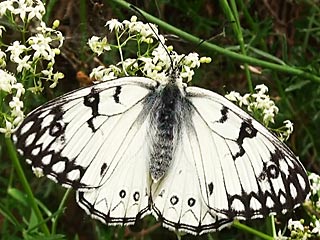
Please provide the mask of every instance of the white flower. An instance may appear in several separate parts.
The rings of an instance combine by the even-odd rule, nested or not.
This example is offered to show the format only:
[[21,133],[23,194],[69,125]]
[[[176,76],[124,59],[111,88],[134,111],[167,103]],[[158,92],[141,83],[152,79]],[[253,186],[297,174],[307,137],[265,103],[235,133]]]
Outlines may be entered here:
[[311,173],[308,177],[311,183],[311,191],[313,195],[316,195],[320,190],[320,176],[314,173]]
[[43,3],[39,0],[34,0],[36,3],[36,5],[32,7],[29,10],[28,8],[29,12],[28,16],[27,18],[29,22],[32,18],[36,17],[38,20],[42,20],[43,15],[44,17],[45,11],[45,7]]
[[188,83],[189,82],[191,81],[194,74],[194,72],[195,71],[191,70],[191,68],[185,65],[184,67],[184,71],[180,74],[182,78],[186,78]]
[[134,15],[129,23],[129,21],[123,21],[122,23],[128,28],[129,32],[134,34],[135,33],[140,35],[141,41],[146,42],[151,42],[149,38],[153,37],[157,39],[156,35],[157,36],[159,36],[158,29],[156,25],[151,23],[147,24],[144,24],[144,23],[140,21],[136,21],[137,19]]
[[6,120],[5,119],[5,123],[6,123],[4,128],[0,128],[0,133],[6,134],[5,135],[5,137],[10,137],[11,135],[14,131],[15,130],[13,125],[12,124],[12,123]]
[[19,61],[17,60],[15,59],[20,59],[20,54],[21,54],[27,50],[28,48],[24,45],[19,43],[21,42],[18,41],[14,41],[11,46],[8,47],[6,51],[11,53],[10,58],[10,60],[14,62]]
[[103,81],[107,81],[112,80],[117,78],[117,77],[113,71],[109,71],[107,75],[106,73],[101,80]]
[[25,89],[23,85],[20,83],[15,83],[15,84],[11,86],[13,87],[11,88],[16,89],[16,94],[14,95],[18,98],[19,98],[25,93]]
[[153,71],[155,69],[156,65],[153,63],[153,59],[149,57],[139,57],[139,60],[145,63],[144,64],[142,71],[146,73],[146,72],[151,71]]
[[258,93],[263,94],[267,93],[268,91],[268,87],[266,85],[262,84],[258,85],[255,87],[255,90],[258,90]]
[[118,73],[122,72],[121,71],[119,68],[113,65],[111,65],[107,68],[103,67],[105,66],[100,66],[96,68],[94,68],[91,72],[89,76],[97,81],[106,81],[117,78]]
[[0,68],[4,68],[6,65],[6,53],[4,52],[0,49]]
[[32,62],[29,62],[30,56],[31,55],[26,55],[28,56],[24,56],[21,60],[20,58],[16,58],[15,61],[18,65],[17,68],[17,72],[22,72],[23,68],[24,69],[28,70],[31,69],[31,65],[29,64]]
[[262,94],[264,93],[259,92],[258,93],[252,94],[252,96],[255,100],[255,101],[257,104],[257,108],[261,109],[268,108],[269,108],[270,104],[271,104],[270,101],[269,96]]
[[[59,48],[62,46],[64,39],[64,38],[61,32],[46,26],[47,25],[43,22],[40,22],[40,27],[39,25],[36,29],[39,35],[40,34],[41,34],[49,38],[51,38],[50,44],[54,43],[55,48]],[[54,25],[57,25],[57,21],[56,22],[55,20]],[[34,39],[29,40],[32,42],[33,40]]]
[[108,21],[107,20],[106,26],[109,26],[109,31],[112,32],[113,30],[118,31],[123,29],[124,27],[122,23],[121,23],[116,19],[112,19]]
[[107,41],[107,38],[105,37],[100,40],[100,38],[96,36],[92,36],[88,41],[88,44],[92,51],[99,55],[105,50],[105,51],[109,51],[111,50],[110,46]]
[[64,78],[64,74],[60,72],[57,72],[53,74],[51,80],[54,82],[48,87],[51,88],[55,88],[57,86],[59,79],[60,79]]
[[59,79],[62,79],[64,76],[64,74],[60,72],[53,73],[53,69],[54,70],[52,67],[46,70],[42,70],[41,72],[45,75],[46,75],[47,78],[45,79],[48,81],[52,81],[53,83],[48,87],[52,88],[56,87],[57,84]]
[[33,36],[29,38],[29,42],[33,50],[35,50],[33,57],[34,60],[40,58],[41,56],[46,60],[50,61],[54,59],[55,55],[54,51],[51,48],[50,43],[54,40],[50,37],[48,37],[41,33],[39,33],[35,35],[37,36]]
[[318,219],[317,221],[316,219],[315,224],[311,223],[314,228],[313,227],[312,233],[317,234],[319,237],[320,233],[320,222]]
[[9,103],[10,108],[15,109],[17,110],[15,111],[20,111],[23,107],[23,102],[17,97],[13,97],[11,101]]
[[1,17],[5,14],[7,10],[10,12],[12,12],[14,9],[13,5],[14,1],[10,0],[5,1],[1,2],[0,3],[0,17]]
[[240,94],[238,98],[239,105],[241,108],[243,104],[244,105],[246,106],[250,104],[249,99],[250,101],[250,94],[246,93],[248,94],[246,94],[243,96],[241,98]]
[[163,69],[165,70],[169,69],[171,65],[171,61],[170,57],[174,57],[173,56],[169,56],[168,53],[160,43],[158,46],[158,47],[153,50],[152,55],[153,56],[152,60],[155,65],[158,65],[165,68]]
[[318,181],[320,180],[320,176],[315,173],[311,173],[308,177],[310,181],[315,181],[313,182]]
[[299,230],[304,231],[304,227],[301,222],[302,221],[294,221],[291,219],[289,219],[288,224],[288,228],[290,231],[295,230]]
[[290,238],[287,237],[282,235],[282,233],[279,229],[277,236],[276,235],[275,240],[286,240]]
[[155,70],[153,71],[151,71],[147,73],[147,77],[148,77],[157,81],[162,84],[166,84],[169,80],[169,78],[167,74],[163,71],[159,72]]
[[238,92],[234,91],[231,91],[231,92],[225,95],[226,98],[231,101],[235,102],[239,100],[240,98],[241,100],[241,96]]
[[123,65],[121,66],[125,69],[138,69],[138,66],[137,59],[128,58],[126,59],[122,62],[120,62],[116,65]]
[[2,90],[6,92],[11,93],[12,87],[17,81],[15,77],[7,72],[1,69],[0,70],[0,90]]
[[6,30],[4,26],[0,25],[0,37],[2,37],[3,31],[7,31]]
[[25,3],[25,0],[16,0],[15,3],[15,4],[19,4],[16,6],[17,7],[13,9],[12,13],[18,15],[20,15],[21,20],[24,22],[26,18],[26,13],[30,11],[30,7]]
[[90,74],[89,77],[98,81],[101,81],[104,75],[105,69],[105,67],[103,66],[99,66],[97,67],[92,69]]
[[[14,126],[16,126],[20,125],[20,122],[21,124],[24,118],[24,116],[23,111],[19,111],[20,114],[14,118],[13,123]],[[13,114],[15,110],[13,110],[12,112],[12,116]]]
[[200,66],[199,55],[198,53],[189,53],[188,55],[184,57],[183,61],[183,65],[184,64],[190,67],[191,68],[199,67]]
[[136,22],[137,20],[137,18],[134,14],[132,17],[131,15],[130,21],[132,22]]
[[274,123],[274,116],[275,116],[274,112],[272,108],[267,108],[269,109],[264,109],[263,112],[263,122],[266,124],[270,122]]
[[285,126],[288,130],[287,129],[289,136],[293,131],[293,124],[290,120],[286,120],[283,122],[285,125]]

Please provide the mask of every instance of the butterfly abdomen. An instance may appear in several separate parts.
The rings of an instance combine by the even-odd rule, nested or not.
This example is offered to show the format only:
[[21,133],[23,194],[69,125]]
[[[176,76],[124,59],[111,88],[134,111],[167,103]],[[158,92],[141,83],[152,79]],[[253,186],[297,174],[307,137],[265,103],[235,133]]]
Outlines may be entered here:
[[151,113],[151,122],[154,129],[152,136],[151,134],[152,142],[150,157],[150,172],[151,176],[154,181],[158,181],[167,171],[170,166],[171,162],[173,158],[175,148],[179,134],[180,130],[181,114],[181,110],[182,96],[180,91],[178,87],[174,83],[170,83],[161,90],[156,94],[161,94],[156,102],[155,100],[154,106]]

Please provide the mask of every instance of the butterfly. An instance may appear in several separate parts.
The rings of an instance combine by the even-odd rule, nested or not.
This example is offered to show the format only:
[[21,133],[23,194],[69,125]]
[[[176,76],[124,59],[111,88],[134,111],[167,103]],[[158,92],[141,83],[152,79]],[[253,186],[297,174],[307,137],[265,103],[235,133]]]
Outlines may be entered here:
[[20,154],[24,156],[34,169],[63,186],[76,189],[76,198],[79,205],[94,218],[111,225],[129,225],[149,214],[153,215],[166,227],[172,230],[184,231],[193,234],[201,234],[211,231],[216,231],[230,225],[234,219],[244,220],[264,217],[270,214],[282,214],[296,207],[303,202],[310,190],[310,186],[305,169],[290,149],[262,125],[241,109],[220,95],[205,89],[184,84],[178,74],[171,74],[169,80],[164,83],[145,77],[125,77],[103,82],[68,93],[49,102],[32,111],[25,119],[14,135],[13,139]]

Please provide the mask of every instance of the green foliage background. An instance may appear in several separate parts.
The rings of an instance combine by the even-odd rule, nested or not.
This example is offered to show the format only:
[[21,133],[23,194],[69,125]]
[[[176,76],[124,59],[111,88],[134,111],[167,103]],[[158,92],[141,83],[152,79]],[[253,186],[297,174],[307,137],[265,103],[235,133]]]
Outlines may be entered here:
[[[319,71],[320,49],[320,10],[318,1],[306,0],[287,1],[283,0],[259,1],[242,0],[236,1],[183,0],[129,1],[125,2],[118,0],[48,0],[46,18],[49,26],[55,18],[61,21],[60,29],[67,38],[62,53],[58,60],[58,70],[63,72],[66,77],[60,82],[58,90],[46,88],[44,97],[29,100],[26,104],[26,112],[30,110],[53,97],[77,88],[89,80],[87,76],[93,68],[102,63],[107,64],[118,62],[118,56],[109,55],[104,59],[93,59],[87,45],[87,38],[93,35],[104,36],[107,32],[104,26],[106,21],[115,18],[120,20],[129,19],[132,14],[137,15],[140,20],[145,20],[130,8],[127,3],[133,4],[145,12],[143,17],[158,24],[162,34],[166,34],[169,41],[179,53],[187,53],[196,51],[213,59],[211,64],[203,65],[197,72],[191,83],[223,94],[232,90],[243,93],[252,91],[254,85],[263,83],[269,87],[269,91],[280,110],[275,126],[288,118],[294,123],[295,130],[288,144],[298,156],[308,171],[319,173],[320,77]],[[25,188],[18,178],[16,170],[9,157],[9,151],[13,151],[1,135],[0,142],[0,239],[177,239],[177,235],[161,227],[151,215],[132,227],[107,227],[99,222],[92,220],[77,206],[72,190],[65,194],[66,190],[45,178],[39,179],[34,177],[28,165],[21,159],[22,169],[39,205],[46,225],[49,229],[49,235],[40,227],[43,223],[37,218],[28,201]],[[216,233],[206,234],[200,237],[187,235],[179,236],[183,239],[264,239],[245,230],[232,227]],[[256,220],[245,222],[252,228],[271,235],[269,220]],[[302,208],[295,211],[293,216],[298,219],[306,217],[306,213]],[[277,225],[278,230],[284,228],[288,216],[280,216],[281,224]],[[262,72],[258,74],[249,71],[248,65],[256,68]],[[135,50],[126,51],[126,56],[130,56]],[[208,40],[199,46],[200,39]]]

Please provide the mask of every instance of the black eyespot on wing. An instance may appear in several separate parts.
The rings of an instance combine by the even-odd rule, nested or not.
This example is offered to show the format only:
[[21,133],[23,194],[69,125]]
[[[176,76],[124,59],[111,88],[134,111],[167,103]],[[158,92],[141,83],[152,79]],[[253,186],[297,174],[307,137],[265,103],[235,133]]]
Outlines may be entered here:
[[179,200],[177,196],[173,196],[170,198],[170,202],[172,205],[176,205],[177,204]]
[[119,195],[121,198],[125,198],[126,196],[126,191],[122,189],[119,193]]

